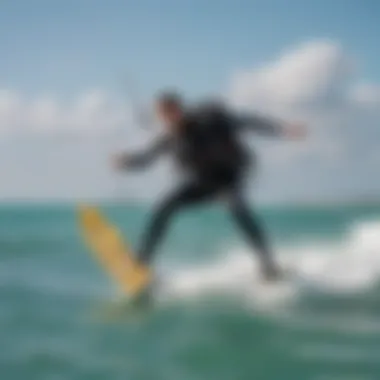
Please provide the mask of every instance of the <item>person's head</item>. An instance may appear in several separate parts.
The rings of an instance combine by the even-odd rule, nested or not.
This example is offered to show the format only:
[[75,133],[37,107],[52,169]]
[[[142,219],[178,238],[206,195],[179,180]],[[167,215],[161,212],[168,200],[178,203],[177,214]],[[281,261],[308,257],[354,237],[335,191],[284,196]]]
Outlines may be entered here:
[[159,94],[156,100],[156,111],[159,118],[167,127],[171,128],[175,128],[181,120],[183,116],[184,112],[184,106],[183,101],[180,95],[174,92],[164,92]]

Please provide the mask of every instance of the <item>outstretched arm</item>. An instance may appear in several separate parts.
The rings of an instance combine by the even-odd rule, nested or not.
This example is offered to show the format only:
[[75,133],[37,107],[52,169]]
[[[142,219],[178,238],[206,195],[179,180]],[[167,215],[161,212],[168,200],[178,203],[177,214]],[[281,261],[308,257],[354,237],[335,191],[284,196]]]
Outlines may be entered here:
[[155,141],[146,149],[140,152],[132,153],[124,153],[120,154],[116,157],[115,164],[118,169],[139,169],[144,168],[150,164],[158,158],[158,157],[169,149],[170,143],[168,136],[164,136],[159,138]]
[[305,129],[303,124],[297,123],[286,123],[277,121],[273,119],[266,118],[261,116],[249,115],[243,115],[237,117],[237,124],[244,130],[246,130],[259,133],[264,135],[280,137],[284,137],[294,139],[302,138],[305,134]]
[[281,136],[284,131],[284,126],[279,122],[261,116],[251,115],[240,115],[236,117],[238,125],[244,130],[255,132],[266,135],[273,136]]

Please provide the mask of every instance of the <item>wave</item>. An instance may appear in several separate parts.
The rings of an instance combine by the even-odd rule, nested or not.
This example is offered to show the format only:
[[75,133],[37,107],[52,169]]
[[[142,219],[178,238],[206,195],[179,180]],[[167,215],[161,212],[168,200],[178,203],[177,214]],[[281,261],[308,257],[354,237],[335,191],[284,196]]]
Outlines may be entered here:
[[161,271],[161,276],[164,280],[157,293],[161,299],[186,298],[197,298],[210,294],[218,294],[237,296],[252,303],[269,304],[276,304],[286,301],[295,300],[306,292],[312,291],[339,294],[352,294],[360,292],[366,292],[375,287],[380,277],[380,221],[375,220],[355,223],[344,239],[339,242],[325,244],[310,242],[297,247],[278,247],[277,252],[277,257],[282,267],[291,274],[285,280],[271,284],[265,283],[261,278],[257,259],[243,249],[235,249],[226,253],[223,257],[218,260],[197,266],[189,266],[172,268]]
[[[351,295],[361,292],[368,292],[375,287],[380,279],[380,220],[355,222],[345,237],[339,242],[318,243],[310,240],[300,246],[278,246],[275,251],[280,264],[289,274],[285,280],[270,284],[262,281],[257,258],[246,249],[238,247],[221,252],[219,259],[196,265],[166,266],[158,269],[158,282],[153,296],[159,302],[177,300],[197,300],[210,296],[219,296],[242,300],[249,306],[270,306],[289,305],[289,302],[296,301],[312,292],[343,295]],[[108,299],[113,294],[107,278],[89,277],[80,271],[58,273],[55,268],[51,270],[32,261],[25,261],[23,265],[19,265],[17,271],[10,271],[6,262],[0,263],[0,286],[5,287],[26,288],[30,290],[71,297],[97,298],[99,295]]]

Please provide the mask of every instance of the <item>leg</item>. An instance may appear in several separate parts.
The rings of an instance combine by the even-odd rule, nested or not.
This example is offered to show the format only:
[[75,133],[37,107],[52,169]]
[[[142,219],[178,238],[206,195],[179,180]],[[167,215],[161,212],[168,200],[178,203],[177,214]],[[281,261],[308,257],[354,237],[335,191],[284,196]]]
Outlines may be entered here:
[[177,211],[183,207],[192,205],[208,199],[213,193],[212,189],[197,183],[186,185],[178,190],[161,203],[155,212],[142,239],[142,244],[138,256],[138,260],[146,264],[150,264],[157,247],[165,233],[169,223],[172,217]]
[[268,278],[276,277],[278,273],[277,268],[274,262],[272,253],[269,247],[269,245],[263,230],[256,216],[249,210],[249,207],[238,191],[232,191],[229,197],[229,206],[232,214],[237,224],[243,232],[251,246],[258,252],[260,256],[263,273]]

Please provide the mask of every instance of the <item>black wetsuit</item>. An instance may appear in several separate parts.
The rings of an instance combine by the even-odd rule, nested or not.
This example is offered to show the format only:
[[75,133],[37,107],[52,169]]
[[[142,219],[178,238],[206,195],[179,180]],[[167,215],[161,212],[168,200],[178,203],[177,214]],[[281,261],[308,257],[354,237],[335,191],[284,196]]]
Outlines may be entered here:
[[128,166],[140,168],[152,161],[160,154],[166,152],[172,153],[181,169],[187,173],[188,180],[162,201],[154,212],[149,225],[142,239],[142,243],[138,253],[139,260],[145,263],[150,262],[160,241],[164,235],[171,217],[182,208],[221,197],[225,200],[235,221],[246,237],[248,242],[260,255],[262,265],[266,274],[274,274],[275,268],[266,239],[257,218],[250,210],[241,190],[247,169],[252,160],[239,138],[242,130],[250,130],[276,136],[281,133],[281,128],[276,124],[264,119],[256,117],[237,117],[222,108],[209,106],[205,106],[186,114],[175,134],[161,138],[146,151],[132,156],[128,161]]

